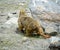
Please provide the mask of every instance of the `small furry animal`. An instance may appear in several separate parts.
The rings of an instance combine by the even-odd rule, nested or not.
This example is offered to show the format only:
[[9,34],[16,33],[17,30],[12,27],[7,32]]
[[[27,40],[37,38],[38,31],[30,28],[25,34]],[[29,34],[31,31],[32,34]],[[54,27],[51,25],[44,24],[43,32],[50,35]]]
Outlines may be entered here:
[[45,35],[41,26],[38,21],[30,17],[26,16],[25,10],[21,10],[20,13],[20,15],[18,19],[18,25],[19,27],[18,28],[20,31],[23,30],[24,27],[26,29],[24,30],[26,34],[24,35],[29,36],[30,36],[34,33],[41,35],[46,38],[47,38],[51,37],[49,35]]

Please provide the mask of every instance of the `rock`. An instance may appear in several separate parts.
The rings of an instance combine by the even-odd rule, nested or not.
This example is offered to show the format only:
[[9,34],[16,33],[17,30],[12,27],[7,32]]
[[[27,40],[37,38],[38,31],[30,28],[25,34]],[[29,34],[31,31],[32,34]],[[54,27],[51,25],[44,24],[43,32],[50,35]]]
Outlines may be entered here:
[[60,37],[51,36],[53,37],[49,38],[50,43],[53,44],[60,41]]
[[60,42],[57,42],[53,44],[50,44],[49,48],[51,49],[49,50],[60,50]]
[[7,22],[4,23],[7,24],[11,24],[14,23],[12,24],[17,24],[17,19],[19,18],[14,17],[10,18]]
[[24,47],[26,49],[24,50],[29,50],[27,49],[32,50],[47,50],[47,49],[49,45],[50,44],[46,41],[41,39],[39,40],[38,38],[38,42],[36,39],[28,39],[28,41],[24,42],[23,43],[21,47],[23,46],[22,50],[23,50]]
[[[4,25],[0,25],[0,29],[1,27],[0,32],[4,34],[6,33],[10,34],[8,33],[16,33],[16,30],[18,26],[17,21],[18,19],[16,17],[12,17],[12,18],[8,20],[4,23],[2,24]],[[20,32],[19,31],[19,33],[20,33]]]
[[8,13],[8,15],[10,18],[14,16],[13,15],[12,13]]
[[52,44],[49,46],[50,50],[60,50],[60,47],[59,49],[60,46],[57,46],[56,46]]
[[51,34],[52,35],[56,35],[58,30],[57,26],[52,24],[50,24],[45,28],[45,32]]
[[[60,12],[59,10],[60,10],[59,6],[60,8],[60,6],[53,2],[48,0],[42,0],[44,1],[40,0],[36,0],[38,1],[34,0],[33,1],[31,0],[29,5],[29,9],[30,7],[32,11],[36,11],[37,10],[37,11],[41,10],[41,6],[44,12],[45,9],[45,11],[52,12]],[[58,8],[57,9],[57,7],[58,7]],[[34,8],[35,8],[35,9],[34,10]],[[38,8],[39,8],[39,9],[38,10]],[[54,10],[54,8],[55,8],[55,9]],[[36,12],[36,13],[37,13],[38,12]]]
[[60,48],[60,37],[52,37],[48,40],[50,40],[50,45],[49,46],[50,50],[59,50]]
[[23,37],[22,40],[22,42],[26,42],[28,39],[28,37]]
[[60,0],[50,0],[52,1],[59,5],[60,5]]
[[9,18],[16,17],[18,16],[17,12],[15,11],[11,12],[10,12],[7,14]]

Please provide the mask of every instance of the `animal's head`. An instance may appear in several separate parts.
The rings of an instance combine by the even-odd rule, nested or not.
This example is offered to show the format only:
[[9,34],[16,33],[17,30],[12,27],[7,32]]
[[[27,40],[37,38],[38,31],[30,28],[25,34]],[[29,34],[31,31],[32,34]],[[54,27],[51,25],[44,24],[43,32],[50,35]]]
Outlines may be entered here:
[[20,11],[20,15],[25,15],[26,11],[25,13],[25,9],[22,8]]

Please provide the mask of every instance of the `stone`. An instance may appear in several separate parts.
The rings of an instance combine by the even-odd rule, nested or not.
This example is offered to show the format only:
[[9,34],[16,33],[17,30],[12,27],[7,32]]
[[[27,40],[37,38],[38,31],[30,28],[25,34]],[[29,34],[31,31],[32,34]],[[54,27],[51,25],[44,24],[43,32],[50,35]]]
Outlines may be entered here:
[[48,40],[50,40],[50,45],[49,46],[50,50],[59,50],[60,48],[60,37],[52,37]]
[[57,42],[53,44],[50,44],[49,48],[51,49],[49,50],[60,50],[60,42]]
[[58,27],[57,26],[53,24],[49,24],[45,29],[45,32],[51,35],[52,36],[57,35]]

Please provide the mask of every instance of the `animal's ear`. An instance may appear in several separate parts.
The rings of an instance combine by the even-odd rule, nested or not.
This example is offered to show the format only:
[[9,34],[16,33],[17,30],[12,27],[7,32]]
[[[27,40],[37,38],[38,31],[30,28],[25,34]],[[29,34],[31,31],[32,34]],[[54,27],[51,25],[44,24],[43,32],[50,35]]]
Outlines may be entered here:
[[20,15],[25,14],[25,9],[23,8],[21,9],[20,10]]

